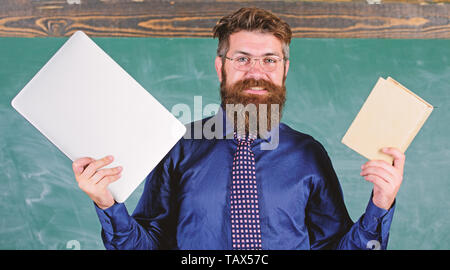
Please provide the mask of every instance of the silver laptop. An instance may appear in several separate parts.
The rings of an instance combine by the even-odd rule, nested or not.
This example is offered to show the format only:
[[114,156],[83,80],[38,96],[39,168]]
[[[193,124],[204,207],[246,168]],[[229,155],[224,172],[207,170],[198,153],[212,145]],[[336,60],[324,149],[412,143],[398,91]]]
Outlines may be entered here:
[[85,34],[79,31],[73,34],[70,38],[18,94],[11,103],[14,108],[67,156],[73,161],[79,158],[87,156],[98,159],[111,154],[116,158],[108,167],[123,166],[122,178],[108,186],[116,202],[124,202],[185,133],[186,127],[177,119],[148,92],[142,87]]

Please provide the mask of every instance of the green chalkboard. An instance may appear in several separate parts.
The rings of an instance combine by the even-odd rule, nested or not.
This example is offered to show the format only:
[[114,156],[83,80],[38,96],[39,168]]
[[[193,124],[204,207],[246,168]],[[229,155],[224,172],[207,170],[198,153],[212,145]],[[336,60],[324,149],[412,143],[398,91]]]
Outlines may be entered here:
[[[363,212],[369,199],[372,185],[359,176],[360,167],[366,160],[339,142],[379,77],[391,76],[436,107],[432,114],[406,153],[405,179],[397,198],[397,206],[391,229],[388,249],[450,249],[450,202],[449,198],[450,152],[450,40],[294,39],[291,46],[291,63],[287,81],[287,101],[284,114],[284,122],[298,130],[312,135],[323,144],[329,153],[343,188],[345,201],[352,219],[357,220]],[[72,173],[70,160],[9,106],[11,100],[58,49],[65,42],[66,38],[0,38],[0,249],[104,249],[100,235],[100,226],[92,202],[78,187]],[[210,39],[107,38],[95,38],[96,42],[169,110],[176,104],[188,104],[192,109],[192,121],[203,117],[201,113],[194,114],[194,96],[202,97],[202,106],[219,103],[219,85],[213,66],[217,41]],[[126,203],[129,213],[133,211],[142,191],[142,184]]]

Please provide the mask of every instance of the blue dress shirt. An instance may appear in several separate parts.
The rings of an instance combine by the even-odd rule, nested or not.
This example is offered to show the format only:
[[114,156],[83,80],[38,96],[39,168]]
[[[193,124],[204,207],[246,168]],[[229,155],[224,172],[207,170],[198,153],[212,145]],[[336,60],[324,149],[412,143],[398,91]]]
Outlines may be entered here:
[[[185,249],[189,250],[220,249],[232,249],[231,244],[230,206],[229,193],[233,157],[238,143],[233,139],[220,138],[206,139],[195,139],[193,135],[190,139],[182,138],[146,178],[144,191],[131,217],[123,203],[117,203],[105,210],[95,207],[102,226],[102,238],[106,249]],[[257,182],[259,180],[260,218],[263,249],[351,249],[386,248],[395,205],[388,210],[376,207],[370,198],[365,212],[356,223],[352,222],[345,206],[340,185],[327,153],[321,144],[312,137],[294,130],[282,123],[278,127],[278,146],[272,150],[262,150],[261,144],[270,142],[270,134],[265,138],[257,138],[250,148],[255,153]],[[225,127],[222,135],[229,135],[229,124],[223,112],[220,108],[215,117],[222,118]],[[204,125],[210,118],[188,124],[188,134],[192,134],[195,126]]]

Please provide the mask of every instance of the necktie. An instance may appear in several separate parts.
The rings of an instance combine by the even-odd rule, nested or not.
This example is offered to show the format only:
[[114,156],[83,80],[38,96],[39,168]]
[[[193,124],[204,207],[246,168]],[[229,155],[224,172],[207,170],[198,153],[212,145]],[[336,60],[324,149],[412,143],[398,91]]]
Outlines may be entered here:
[[254,154],[251,150],[250,147],[256,137],[254,136],[240,136],[235,133],[234,136],[238,143],[237,149],[235,153],[233,161],[231,185],[230,200],[231,215],[232,245],[233,249],[262,249],[260,224],[259,215],[258,196],[256,178],[255,159]]

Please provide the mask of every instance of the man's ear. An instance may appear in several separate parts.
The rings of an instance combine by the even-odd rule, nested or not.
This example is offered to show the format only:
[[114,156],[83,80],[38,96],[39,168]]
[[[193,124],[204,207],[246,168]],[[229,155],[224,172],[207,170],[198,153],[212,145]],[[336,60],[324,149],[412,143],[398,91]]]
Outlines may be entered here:
[[222,58],[218,56],[216,56],[215,61],[215,67],[219,81],[220,82],[222,82],[222,71],[223,65]]
[[285,73],[284,75],[286,78],[289,68],[290,61],[288,60],[286,60],[285,65]]

